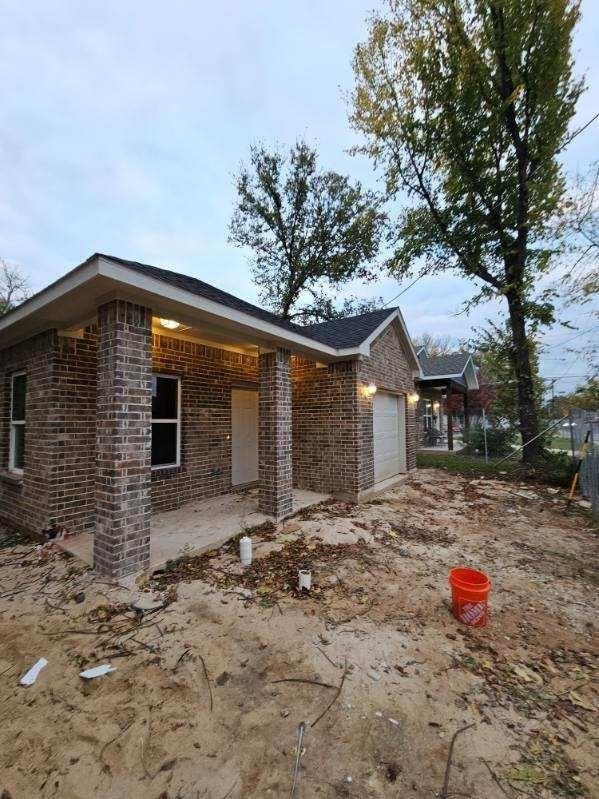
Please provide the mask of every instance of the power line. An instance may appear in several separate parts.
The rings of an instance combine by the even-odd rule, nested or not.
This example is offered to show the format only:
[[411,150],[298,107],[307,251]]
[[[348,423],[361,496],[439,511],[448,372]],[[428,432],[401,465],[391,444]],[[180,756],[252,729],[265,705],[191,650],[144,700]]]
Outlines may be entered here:
[[383,307],[387,307],[391,302],[393,302],[401,296],[413,286],[417,282],[423,277],[424,277],[426,273],[422,273],[406,287],[400,292],[395,296],[389,300],[385,303],[384,303]]
[[587,122],[573,133],[564,143],[562,149],[568,145],[571,141],[579,135],[595,121],[599,116],[599,111]]
[[599,329],[599,325],[594,326],[594,327],[581,331],[575,335],[562,341],[547,345],[543,345],[547,349],[551,349],[557,346],[561,346],[581,336]]

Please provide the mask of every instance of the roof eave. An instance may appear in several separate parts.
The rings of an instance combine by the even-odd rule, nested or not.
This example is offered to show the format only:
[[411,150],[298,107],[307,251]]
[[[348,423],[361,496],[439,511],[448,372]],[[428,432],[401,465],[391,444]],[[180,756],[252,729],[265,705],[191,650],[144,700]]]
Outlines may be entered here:
[[[296,332],[198,295],[154,277],[146,276],[125,265],[96,254],[0,319],[0,339],[5,338],[0,346],[8,346],[46,329],[73,324],[78,309],[68,302],[69,296],[83,293],[87,284],[94,287],[93,297],[89,297],[89,306],[81,309],[79,321],[87,320],[99,305],[114,296],[149,305],[156,314],[173,318],[184,317],[180,321],[188,322],[198,314],[219,321],[243,337],[263,346],[284,346],[297,353],[325,362],[357,357],[365,355],[365,347],[337,348],[322,343]],[[61,309],[53,317],[53,307]]]

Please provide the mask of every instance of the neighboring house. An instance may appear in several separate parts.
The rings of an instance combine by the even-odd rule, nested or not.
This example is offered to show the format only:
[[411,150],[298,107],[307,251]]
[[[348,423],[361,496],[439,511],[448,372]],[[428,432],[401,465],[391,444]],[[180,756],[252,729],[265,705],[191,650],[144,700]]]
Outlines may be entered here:
[[470,352],[459,352],[429,358],[423,349],[417,353],[421,373],[416,382],[419,399],[417,409],[417,433],[420,446],[433,446],[437,443],[444,443],[446,438],[448,450],[454,450],[452,396],[459,393],[463,398],[464,430],[468,429],[470,422],[470,411],[468,401],[468,391],[479,389],[477,371]]
[[0,430],[0,516],[8,522],[36,532],[57,525],[71,533],[94,532],[94,565],[115,578],[148,567],[151,514],[257,484],[260,510],[279,520],[293,512],[292,485],[358,502],[416,465],[414,376],[419,367],[399,309],[386,309],[302,328],[194,278],[146,265],[97,254],[0,319],[0,371],[2,391]]

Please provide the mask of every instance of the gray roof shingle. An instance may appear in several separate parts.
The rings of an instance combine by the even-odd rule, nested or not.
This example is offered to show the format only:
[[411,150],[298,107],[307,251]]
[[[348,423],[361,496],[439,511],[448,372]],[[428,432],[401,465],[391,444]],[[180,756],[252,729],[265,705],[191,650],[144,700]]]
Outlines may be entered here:
[[291,331],[302,334],[303,328],[285,320],[275,314],[254,305],[196,278],[162,268],[120,258],[105,254],[95,253],[100,257],[128,267],[142,274],[165,282],[194,294],[219,303],[229,308],[243,312]]
[[418,358],[421,368],[424,377],[447,376],[447,375],[456,376],[462,375],[471,356],[469,352],[459,352],[433,357],[429,357],[422,353],[418,355]]
[[302,327],[305,334],[322,343],[338,348],[359,346],[377,329],[382,322],[394,312],[397,308],[383,308],[353,316],[334,319]]
[[319,342],[337,348],[347,348],[359,346],[395,309],[391,308],[381,309],[355,316],[340,318],[305,326],[301,326],[283,319],[275,314],[236,297],[196,278],[165,269],[100,253],[95,254],[100,257],[128,267],[146,276],[155,278],[192,293],[276,325],[286,330],[300,334]]

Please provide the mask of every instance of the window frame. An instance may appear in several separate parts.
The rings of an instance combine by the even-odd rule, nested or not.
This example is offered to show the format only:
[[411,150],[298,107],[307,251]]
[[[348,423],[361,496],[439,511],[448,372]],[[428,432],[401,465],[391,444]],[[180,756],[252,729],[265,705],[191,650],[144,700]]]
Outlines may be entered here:
[[174,462],[162,464],[151,464],[152,471],[177,468],[181,467],[181,400],[182,396],[180,375],[158,372],[152,372],[152,379],[157,378],[163,378],[177,381],[177,387],[176,397],[177,403],[177,416],[173,419],[164,419],[156,418],[152,415],[151,421],[152,429],[154,424],[167,424],[176,425],[176,458]]
[[[10,379],[10,409],[9,422],[10,426],[9,439],[9,449],[8,468],[10,472],[16,475],[22,476],[24,472],[24,468],[15,466],[16,443],[15,427],[23,427],[23,434],[25,437],[26,431],[26,409],[27,387],[27,374],[25,370],[21,370],[11,374]],[[13,420],[14,400],[14,384],[15,378],[25,376],[25,399],[24,418],[21,420]],[[25,463],[25,443],[23,440],[23,460]]]

